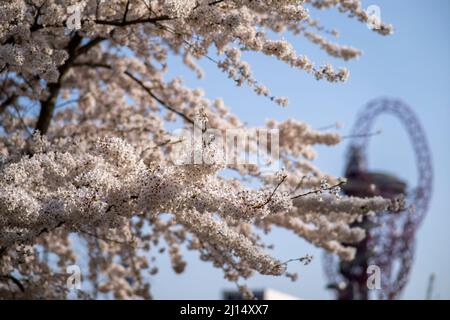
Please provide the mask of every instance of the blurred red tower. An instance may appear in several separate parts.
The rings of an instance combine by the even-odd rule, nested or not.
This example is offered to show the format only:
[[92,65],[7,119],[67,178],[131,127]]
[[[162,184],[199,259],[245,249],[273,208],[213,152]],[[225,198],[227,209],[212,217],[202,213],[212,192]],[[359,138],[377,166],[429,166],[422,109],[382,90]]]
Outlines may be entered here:
[[[343,188],[343,192],[348,195],[363,197],[382,196],[391,199],[400,195],[405,195],[409,209],[398,214],[391,214],[387,212],[376,218],[365,218],[361,221],[353,224],[366,230],[367,237],[356,245],[356,255],[354,260],[350,262],[345,262],[330,254],[325,254],[325,271],[330,282],[329,287],[335,290],[337,299],[344,300],[365,300],[374,298],[385,299],[397,299],[407,283],[414,256],[415,246],[415,232],[426,214],[431,196],[433,175],[430,152],[424,132],[412,110],[401,101],[385,99],[378,99],[369,103],[359,115],[352,131],[353,138],[348,149],[345,173],[348,182]],[[367,152],[370,135],[375,119],[382,114],[391,114],[395,116],[401,121],[409,135],[415,154],[418,173],[418,181],[416,187],[408,189],[406,183],[395,176],[368,170]],[[381,290],[369,290],[367,283],[369,275],[367,271],[370,265],[375,265],[379,267],[381,272]]]

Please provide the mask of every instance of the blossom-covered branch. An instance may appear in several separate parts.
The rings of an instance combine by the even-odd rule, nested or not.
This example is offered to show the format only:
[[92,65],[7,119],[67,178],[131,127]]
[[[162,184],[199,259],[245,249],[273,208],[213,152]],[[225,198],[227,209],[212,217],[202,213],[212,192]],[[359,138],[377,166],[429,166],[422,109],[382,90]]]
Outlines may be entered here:
[[[334,33],[312,18],[315,9],[335,8],[373,26],[375,32],[384,35],[392,33],[392,27],[369,16],[357,0],[266,0],[159,0],[151,1],[108,0],[14,0],[0,2],[0,298],[66,298],[65,267],[76,263],[80,250],[87,261],[87,277],[93,288],[79,293],[80,297],[151,298],[149,276],[157,273],[156,253],[168,251],[174,272],[181,273],[186,267],[181,250],[196,250],[201,258],[222,269],[226,278],[235,283],[255,273],[295,277],[286,270],[288,266],[265,252],[266,246],[257,230],[280,226],[292,231],[314,244],[348,259],[353,258],[351,243],[363,239],[363,231],[350,225],[363,216],[392,208],[394,204],[382,198],[366,199],[339,197],[339,179],[324,173],[313,165],[314,145],[334,146],[342,139],[337,133],[315,130],[300,120],[267,121],[264,133],[276,131],[278,135],[269,137],[264,163],[246,163],[244,154],[259,155],[259,143],[246,138],[247,131],[262,135],[238,118],[221,99],[209,100],[201,89],[187,88],[179,77],[168,78],[169,54],[176,56],[200,78],[202,71],[198,63],[202,58],[218,67],[238,86],[247,85],[256,93],[282,106],[288,106],[288,99],[274,94],[254,76],[250,64],[241,57],[243,52],[250,51],[274,58],[319,80],[342,82],[348,78],[349,70],[328,64],[317,65],[282,36],[287,33],[306,38],[331,56],[345,61],[361,56],[359,49],[326,39]],[[242,142],[225,162],[219,136],[228,132]],[[201,143],[194,145],[166,128],[180,118],[182,128],[201,137]],[[266,175],[263,166],[278,164],[285,170]],[[238,179],[227,178],[223,173],[224,168],[235,171]],[[245,179],[254,179],[258,188],[245,186]],[[202,162],[189,162],[191,156]]]

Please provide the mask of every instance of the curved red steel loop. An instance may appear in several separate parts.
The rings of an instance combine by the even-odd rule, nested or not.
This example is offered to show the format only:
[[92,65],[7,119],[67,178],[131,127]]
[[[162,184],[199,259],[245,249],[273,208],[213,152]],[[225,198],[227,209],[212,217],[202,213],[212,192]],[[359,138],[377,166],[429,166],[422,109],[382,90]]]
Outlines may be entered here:
[[[397,215],[384,214],[380,219],[383,226],[374,227],[369,230],[365,249],[370,248],[370,254],[366,253],[366,260],[363,265],[377,265],[381,268],[382,289],[377,291],[379,298],[388,299],[398,298],[407,283],[414,256],[415,246],[415,233],[427,212],[432,194],[433,172],[431,154],[425,134],[418,119],[410,107],[396,99],[381,98],[369,102],[358,116],[351,133],[352,139],[347,150],[346,175],[350,172],[369,173],[368,164],[368,147],[373,126],[379,116],[385,114],[394,115],[403,125],[409,136],[415,155],[416,165],[418,173],[418,180],[409,197],[410,203],[414,206],[414,210]],[[343,283],[363,287],[366,283],[361,283],[365,277],[353,278],[343,273],[342,266],[337,258],[330,254],[326,254],[324,259],[325,265],[325,272],[329,280],[333,284],[335,289],[337,284]],[[362,268],[359,261],[353,268]],[[355,270],[358,274],[362,275],[362,270]],[[352,281],[360,283],[351,284]],[[368,298],[368,294],[363,297]]]

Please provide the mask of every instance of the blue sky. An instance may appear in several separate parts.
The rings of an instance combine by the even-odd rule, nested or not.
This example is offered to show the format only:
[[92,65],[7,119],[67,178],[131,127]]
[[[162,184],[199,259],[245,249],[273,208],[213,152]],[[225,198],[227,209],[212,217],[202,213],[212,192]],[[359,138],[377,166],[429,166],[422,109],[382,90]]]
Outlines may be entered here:
[[[266,99],[255,95],[248,87],[238,88],[208,60],[201,62],[206,74],[204,79],[198,80],[174,58],[170,75],[182,74],[187,84],[192,87],[203,87],[209,98],[222,97],[235,113],[252,126],[260,126],[269,118],[284,120],[292,117],[309,123],[314,127],[321,127],[337,122],[343,123],[342,134],[348,134],[358,112],[368,101],[381,96],[400,98],[413,108],[425,129],[432,152],[435,178],[433,196],[429,212],[418,232],[416,255],[409,283],[402,298],[421,299],[425,297],[428,280],[431,273],[436,273],[434,297],[450,299],[450,232],[449,175],[450,151],[448,146],[450,111],[450,0],[373,0],[362,2],[365,7],[374,4],[381,8],[382,19],[395,25],[395,35],[383,37],[371,32],[362,24],[334,11],[320,12],[318,16],[328,27],[337,27],[341,34],[338,42],[362,48],[364,54],[360,59],[347,63],[331,58],[303,39],[286,36],[295,46],[298,52],[305,53],[318,64],[330,62],[337,66],[347,66],[350,70],[350,80],[344,84],[331,84],[324,81],[317,81],[300,70],[291,69],[274,59],[255,54],[248,54],[243,57],[249,61],[258,80],[268,86],[275,95],[289,96],[290,104],[287,108],[278,107]],[[275,230],[266,240],[275,244],[274,255],[283,260],[312,253],[316,259],[309,265],[290,264],[290,270],[299,272],[300,278],[296,283],[284,278],[256,276],[247,283],[251,288],[271,287],[305,299],[332,298],[331,293],[325,290],[326,281],[323,273],[321,251],[295,236],[284,230]],[[206,263],[200,262],[196,252],[186,252],[188,264],[185,274],[179,275],[173,274],[166,254],[158,258],[160,274],[151,280],[154,298],[165,299],[201,298],[208,299],[220,298],[221,290],[234,287],[224,280],[221,271]],[[383,115],[375,125],[375,129],[382,129],[383,133],[373,138],[370,147],[370,168],[392,172],[414,185],[417,176],[412,149],[404,130],[396,119]],[[315,162],[322,170],[337,175],[342,174],[347,140],[335,148],[319,148],[319,156]]]

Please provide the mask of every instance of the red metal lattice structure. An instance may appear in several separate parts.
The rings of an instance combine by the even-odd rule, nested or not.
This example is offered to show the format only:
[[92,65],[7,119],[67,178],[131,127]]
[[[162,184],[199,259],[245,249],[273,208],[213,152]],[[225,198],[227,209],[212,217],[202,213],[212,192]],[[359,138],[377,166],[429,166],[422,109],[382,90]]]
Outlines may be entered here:
[[[338,299],[358,299],[362,300],[374,298],[385,299],[397,299],[407,283],[414,256],[415,246],[415,233],[427,212],[432,192],[433,171],[430,151],[425,134],[417,118],[411,108],[400,101],[382,98],[370,102],[359,115],[352,131],[352,140],[348,149],[345,174],[348,180],[347,184],[343,189],[345,194],[365,197],[379,195],[390,199],[404,193],[410,210],[397,214],[386,213],[376,220],[367,218],[353,225],[366,229],[367,237],[357,245],[357,251],[355,259],[349,263],[343,262],[334,256],[329,254],[325,255],[325,271],[330,283],[329,287],[335,289]],[[415,187],[407,189],[406,183],[393,176],[382,173],[373,172],[368,169],[368,146],[375,121],[380,115],[391,114],[400,120],[408,134],[414,151],[418,175],[418,180]],[[379,266],[381,273],[381,290],[369,290],[367,286],[367,268],[371,265]]]

